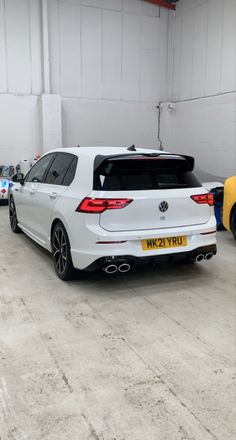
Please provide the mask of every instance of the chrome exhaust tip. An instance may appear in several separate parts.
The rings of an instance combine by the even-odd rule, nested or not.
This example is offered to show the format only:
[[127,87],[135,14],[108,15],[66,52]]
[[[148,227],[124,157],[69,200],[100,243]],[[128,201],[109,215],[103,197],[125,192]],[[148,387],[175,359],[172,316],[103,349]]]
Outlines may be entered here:
[[208,261],[213,257],[213,253],[211,252],[207,253],[205,256],[205,260],[209,260]]
[[118,268],[119,272],[122,273],[126,273],[130,271],[131,267],[128,263],[125,263],[121,264]]
[[204,254],[198,254],[195,259],[196,262],[200,262],[204,260]]
[[108,264],[110,265],[105,266],[103,269],[106,274],[110,275],[116,273],[118,269],[117,265],[113,264]]

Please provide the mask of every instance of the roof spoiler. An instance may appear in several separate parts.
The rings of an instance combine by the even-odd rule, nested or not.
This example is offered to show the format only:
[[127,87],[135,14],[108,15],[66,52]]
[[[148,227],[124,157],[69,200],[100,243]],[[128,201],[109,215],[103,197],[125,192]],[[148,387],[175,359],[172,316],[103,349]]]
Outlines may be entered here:
[[111,161],[123,159],[131,159],[137,157],[164,159],[180,160],[185,162],[185,169],[190,172],[193,171],[195,164],[195,159],[191,156],[172,153],[166,153],[162,152],[154,153],[156,152],[148,153],[140,153],[136,152],[138,153],[125,154],[115,155],[106,156],[100,155],[96,156],[94,164],[94,170],[95,170],[101,165],[104,160]]

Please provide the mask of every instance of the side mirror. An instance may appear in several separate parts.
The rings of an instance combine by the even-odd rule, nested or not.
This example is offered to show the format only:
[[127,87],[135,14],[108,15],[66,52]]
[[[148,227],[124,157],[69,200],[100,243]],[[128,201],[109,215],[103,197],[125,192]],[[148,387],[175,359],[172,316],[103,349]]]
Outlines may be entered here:
[[11,181],[12,179],[12,182],[16,183],[20,183],[22,186],[24,182],[24,177],[23,173],[18,173],[20,174],[16,174],[12,177]]

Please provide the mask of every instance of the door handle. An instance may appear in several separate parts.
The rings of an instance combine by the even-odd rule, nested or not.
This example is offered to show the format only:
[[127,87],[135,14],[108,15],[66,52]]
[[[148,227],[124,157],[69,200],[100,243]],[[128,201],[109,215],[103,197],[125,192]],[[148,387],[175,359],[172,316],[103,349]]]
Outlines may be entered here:
[[56,199],[58,196],[59,195],[55,192],[51,193],[49,197],[52,199]]
[[31,195],[35,194],[37,190],[35,189],[31,189],[30,192]]

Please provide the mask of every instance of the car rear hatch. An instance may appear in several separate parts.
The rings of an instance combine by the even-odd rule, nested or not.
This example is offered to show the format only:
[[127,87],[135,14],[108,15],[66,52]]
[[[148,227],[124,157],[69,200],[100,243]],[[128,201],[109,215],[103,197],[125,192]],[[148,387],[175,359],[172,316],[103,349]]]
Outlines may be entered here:
[[192,173],[194,161],[191,157],[166,154],[135,154],[127,156],[106,157],[95,169],[94,176],[94,189],[92,197],[96,199],[121,199],[127,201],[121,209],[106,209],[100,215],[100,226],[106,231],[134,231],[182,227],[187,226],[204,224],[210,219],[211,209],[208,203],[196,203],[191,196],[207,193]]

